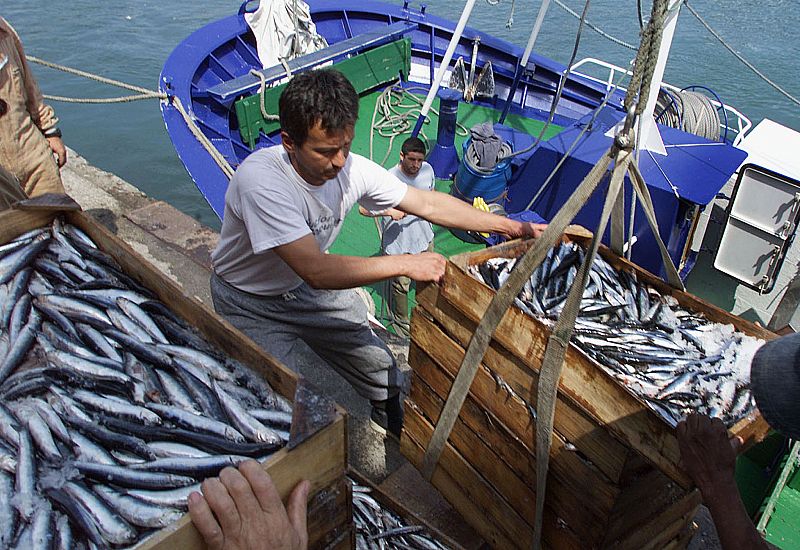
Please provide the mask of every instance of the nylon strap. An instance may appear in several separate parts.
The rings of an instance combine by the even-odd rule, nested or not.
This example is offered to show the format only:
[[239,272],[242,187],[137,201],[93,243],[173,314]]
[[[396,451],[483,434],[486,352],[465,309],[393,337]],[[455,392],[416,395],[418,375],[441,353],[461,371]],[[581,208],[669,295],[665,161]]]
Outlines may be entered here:
[[634,161],[629,168],[633,188],[642,205],[644,211],[659,248],[667,277],[667,281],[672,287],[683,291],[685,288],[676,268],[660,235],[654,208],[649,190],[642,176],[637,164]]
[[[623,253],[624,231],[624,193],[619,193],[614,203],[611,215],[611,230],[610,247],[616,254],[621,256]],[[625,169],[615,169],[612,176],[612,187],[615,179],[623,180],[625,176]],[[619,165],[626,151],[621,149],[616,155],[615,166]]]
[[613,146],[592,169],[573,194],[554,217],[541,236],[519,260],[506,281],[491,301],[471,338],[463,360],[450,391],[426,450],[420,471],[424,478],[430,481],[437,465],[442,451],[451,432],[476,373],[485,354],[493,334],[500,321],[534,269],[540,265],[549,250],[560,238],[565,228],[571,222],[600,183],[615,153]]
[[620,196],[625,172],[633,157],[630,151],[624,151],[616,157],[621,161],[615,166],[598,227],[593,236],[589,250],[580,267],[557,322],[550,335],[539,372],[538,393],[536,408],[536,467],[537,471],[536,494],[536,511],[532,547],[537,550],[541,547],[541,540],[547,476],[557,392],[565,356],[581,306],[582,295],[588,281],[593,261],[612,212],[617,204],[617,197]]

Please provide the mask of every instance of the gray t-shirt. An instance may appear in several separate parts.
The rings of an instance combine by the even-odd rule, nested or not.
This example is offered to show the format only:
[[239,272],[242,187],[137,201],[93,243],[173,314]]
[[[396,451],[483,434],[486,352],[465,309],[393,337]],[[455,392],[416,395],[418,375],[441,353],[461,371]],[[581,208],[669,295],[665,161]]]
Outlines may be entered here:
[[[390,255],[409,254],[416,254],[426,250],[434,237],[431,223],[424,219],[411,215],[407,215],[401,219],[396,221],[386,217],[382,219],[383,230],[382,245],[383,252]],[[434,190],[435,180],[435,174],[430,164],[423,162],[419,171],[414,178],[404,174],[398,164],[388,170],[406,184],[422,190],[429,191]]]
[[340,231],[343,219],[356,202],[371,212],[378,212],[396,206],[405,196],[407,186],[377,164],[352,152],[337,177],[320,186],[311,186],[297,174],[284,148],[279,145],[253,152],[239,167],[230,182],[225,198],[225,208],[219,244],[211,256],[215,272],[227,282],[240,290],[261,295],[279,295],[297,288],[303,281],[272,249],[311,234],[315,236],[321,251],[327,251]]

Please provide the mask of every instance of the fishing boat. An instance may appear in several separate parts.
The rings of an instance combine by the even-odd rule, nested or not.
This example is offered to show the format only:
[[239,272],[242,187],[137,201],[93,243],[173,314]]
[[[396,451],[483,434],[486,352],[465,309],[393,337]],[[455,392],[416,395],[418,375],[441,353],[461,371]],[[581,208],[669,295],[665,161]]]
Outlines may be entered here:
[[[296,73],[332,64],[349,78],[360,95],[360,113],[352,150],[386,166],[395,164],[403,136],[418,132],[429,141],[430,161],[437,175],[437,189],[521,219],[549,221],[611,144],[627,116],[624,101],[631,70],[592,58],[570,61],[568,67],[535,53],[533,47],[549,2],[545,0],[525,49],[466,25],[474,0],[469,0],[459,22],[442,19],[419,7],[347,0],[309,0],[307,12],[287,2],[294,30],[274,42],[292,45],[263,62],[256,33],[247,22],[255,8],[245,1],[237,13],[193,32],[169,56],[160,77],[160,89],[170,98],[160,104],[164,121],[177,152],[202,195],[221,219],[230,174],[252,151],[280,143],[276,103],[285,81]],[[638,122],[637,162],[652,198],[659,234],[689,291],[727,310],[775,330],[796,330],[800,279],[795,271],[800,255],[794,236],[800,215],[800,164],[792,153],[800,147],[800,133],[768,119],[755,124],[715,93],[700,86],[674,86],[661,81],[680,4],[672,1],[646,110]],[[625,195],[625,253],[633,262],[658,275],[665,274],[656,238],[630,188]],[[349,213],[332,253],[368,256],[380,253],[379,229],[355,210]],[[491,170],[478,170],[468,159],[469,129],[486,121],[508,147],[509,154]],[[491,237],[435,229],[436,250],[446,255],[485,246]],[[577,215],[575,223],[595,228],[603,206],[602,196],[593,196]],[[369,287],[380,321],[391,324],[381,284]],[[299,52],[301,28],[316,46]],[[763,484],[762,497],[774,482],[774,476]]]

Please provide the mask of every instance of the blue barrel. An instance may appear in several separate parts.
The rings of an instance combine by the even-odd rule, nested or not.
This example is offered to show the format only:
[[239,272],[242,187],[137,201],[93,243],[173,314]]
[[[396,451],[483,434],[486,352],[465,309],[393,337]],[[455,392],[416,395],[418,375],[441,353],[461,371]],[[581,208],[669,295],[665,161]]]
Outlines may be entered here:
[[463,142],[462,158],[452,189],[452,195],[471,203],[475,197],[482,197],[486,203],[498,202],[502,199],[511,176],[511,158],[502,159],[491,171],[478,171],[465,161],[467,150],[471,142],[471,137]]

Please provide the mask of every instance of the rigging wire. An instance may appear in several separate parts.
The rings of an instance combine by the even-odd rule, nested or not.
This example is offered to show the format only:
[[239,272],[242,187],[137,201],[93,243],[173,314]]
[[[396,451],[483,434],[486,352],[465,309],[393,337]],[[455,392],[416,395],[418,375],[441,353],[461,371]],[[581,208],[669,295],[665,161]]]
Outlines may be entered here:
[[683,3],[689,11],[712,35],[742,63],[768,84],[795,104],[800,105],[800,100],[792,95],[770,79],[745,58],[734,50],[700,15],[697,11],[692,8],[687,0],[683,0]]
[[552,123],[559,103],[562,95],[564,86],[574,64],[580,44],[583,29],[591,0],[586,0],[583,11],[581,15],[573,49],[570,59],[565,71],[561,75],[557,89],[551,107],[549,114],[548,119],[537,137],[531,145],[519,151],[510,154],[506,158],[514,157],[528,152],[534,149],[541,141],[544,135]]
[[[638,50],[638,47],[613,36],[603,30],[589,21],[585,21],[586,25],[591,29],[605,38],[618,45],[634,51]],[[575,18],[580,18],[581,16],[560,0],[554,0],[555,3]]]

